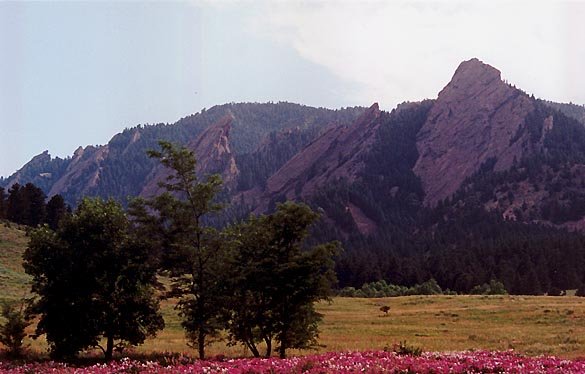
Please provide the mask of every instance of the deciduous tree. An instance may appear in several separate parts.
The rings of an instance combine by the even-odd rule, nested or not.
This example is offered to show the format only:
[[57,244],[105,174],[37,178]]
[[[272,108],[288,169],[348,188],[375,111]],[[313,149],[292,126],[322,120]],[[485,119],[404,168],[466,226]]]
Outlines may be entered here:
[[221,178],[217,175],[208,176],[204,181],[200,181],[196,174],[196,162],[195,155],[185,147],[180,148],[170,143],[160,141],[161,151],[150,151],[149,155],[160,160],[163,165],[169,169],[170,175],[159,185],[167,191],[149,200],[138,199],[131,202],[131,212],[139,229],[150,239],[154,246],[163,249],[160,257],[162,266],[168,270],[172,280],[171,295],[180,298],[177,306],[190,344],[197,348],[200,358],[205,358],[205,348],[218,334],[222,326],[219,319],[223,304],[225,267],[227,263],[225,248],[217,230],[205,224],[204,220],[208,214],[217,211],[222,207],[213,201],[222,186]]
[[235,257],[230,287],[232,291],[228,321],[229,332],[232,342],[238,341],[250,348],[254,355],[259,356],[257,343],[263,341],[267,348],[266,355],[270,357],[273,339],[278,343],[279,356],[285,358],[287,348],[305,349],[313,347],[317,344],[318,326],[321,316],[314,309],[314,302],[328,299],[335,279],[333,258],[339,248],[337,241],[307,248],[303,245],[309,229],[319,216],[306,205],[287,202],[279,205],[275,213],[267,216],[253,217],[235,229]]
[[[156,269],[150,260],[148,250],[142,239],[132,235],[130,223],[120,205],[112,200],[105,202],[99,199],[84,199],[73,214],[65,218],[56,232],[45,226],[32,231],[30,243],[24,255],[24,267],[26,272],[33,277],[32,290],[38,296],[29,311],[40,316],[36,331],[37,336],[45,334],[53,357],[64,358],[70,357],[87,348],[98,347],[102,349],[107,360],[111,359],[114,349],[143,343],[146,337],[155,335],[164,325],[155,291],[156,279]],[[105,338],[105,347],[100,343]]]

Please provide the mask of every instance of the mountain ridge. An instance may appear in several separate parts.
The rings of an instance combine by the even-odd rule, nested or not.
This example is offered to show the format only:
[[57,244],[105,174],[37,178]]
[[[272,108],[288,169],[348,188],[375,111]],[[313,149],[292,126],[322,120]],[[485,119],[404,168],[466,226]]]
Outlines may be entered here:
[[219,226],[235,222],[249,214],[271,212],[277,204],[289,198],[306,202],[322,216],[308,240],[341,240],[345,250],[335,262],[340,286],[357,286],[382,279],[395,284],[411,285],[435,278],[442,287],[464,292],[497,278],[513,293],[542,293],[553,287],[564,289],[581,287],[585,282],[585,126],[582,107],[569,104],[557,104],[538,99],[502,81],[499,70],[474,58],[461,64],[436,99],[401,104],[390,112],[380,110],[376,103],[369,108],[356,107],[333,111],[287,103],[219,105],[171,124],[127,129],[103,146],[80,148],[71,159],[51,159],[47,152],[40,155],[2,184],[34,182],[46,192],[64,192],[72,205],[83,195],[110,197],[123,201],[129,196],[136,196],[165,177],[156,161],[146,157],[146,149],[156,149],[159,138],[188,146],[199,159],[198,173],[220,173],[227,184],[219,199],[228,206],[221,215],[209,218],[209,223]]

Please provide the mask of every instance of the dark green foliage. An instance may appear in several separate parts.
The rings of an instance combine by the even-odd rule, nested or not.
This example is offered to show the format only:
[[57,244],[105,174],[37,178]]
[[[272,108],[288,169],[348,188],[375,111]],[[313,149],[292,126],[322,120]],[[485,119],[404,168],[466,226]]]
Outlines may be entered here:
[[241,191],[251,189],[257,186],[263,188],[268,178],[312,140],[315,138],[320,128],[315,126],[307,129],[296,128],[285,132],[271,132],[265,141],[264,145],[254,152],[245,154],[239,157],[237,161],[240,172],[237,189]]
[[391,348],[387,347],[384,348],[384,351],[389,351],[391,350],[398,355],[403,356],[401,355],[413,356],[417,357],[422,355],[423,351],[422,347],[407,344],[407,341],[401,341],[397,344],[394,344]]
[[16,223],[34,227],[45,221],[45,199],[46,197],[42,190],[31,183],[27,183],[24,187],[16,183],[8,191],[8,196],[6,204],[6,218]]
[[0,327],[0,341],[5,347],[6,352],[9,357],[16,358],[20,357],[22,355],[24,347],[23,346],[26,335],[25,329],[31,324],[30,320],[25,316],[22,302],[19,310],[14,303],[4,302],[2,305],[1,315],[5,321]]
[[554,286],[550,288],[547,293],[548,296],[562,296],[564,295],[564,291],[557,287],[554,287]]
[[31,183],[27,183],[24,187],[16,183],[8,190],[8,196],[1,187],[0,190],[0,218],[4,218],[19,224],[35,227],[43,223],[47,223],[52,229],[56,229],[59,221],[67,214],[69,209],[65,204],[63,198],[59,195],[55,195],[45,204],[46,197],[41,189]]
[[4,188],[0,187],[0,219],[4,219],[6,218],[7,198]]
[[571,103],[558,103],[547,101],[542,101],[543,104],[561,112],[567,116],[576,120],[580,122],[585,126],[585,105],[579,105]]
[[338,295],[342,297],[355,297],[374,298],[419,295],[429,295],[452,294],[449,290],[444,291],[433,278],[427,281],[410,287],[389,284],[384,280],[382,280],[370,283],[365,283],[360,289],[356,289],[353,287],[346,287],[338,291]]
[[232,343],[240,342],[249,348],[255,356],[260,356],[256,346],[257,342],[264,342],[267,347],[266,357],[270,357],[273,339],[279,344],[278,349],[280,357],[285,357],[287,349],[305,349],[314,347],[317,342],[318,330],[317,326],[322,317],[314,309],[314,302],[328,299],[335,277],[333,270],[333,257],[338,250],[338,243],[334,242],[305,248],[303,242],[307,235],[309,228],[319,216],[306,205],[287,202],[277,206],[276,212],[268,216],[252,217],[244,223],[233,229],[235,253],[229,284],[231,302],[227,312],[228,329]]
[[[65,202],[72,206],[76,205],[83,196],[100,196],[104,198],[113,198],[125,205],[130,197],[138,196],[157,162],[146,155],[145,151],[156,147],[160,139],[166,139],[178,144],[186,144],[194,140],[207,128],[227,114],[233,115],[235,119],[230,132],[230,147],[235,154],[238,166],[242,157],[243,168],[241,189],[266,180],[266,170],[271,170],[286,161],[287,154],[310,141],[322,128],[334,122],[345,123],[353,121],[364,109],[359,107],[336,110],[317,108],[283,102],[277,103],[232,103],[216,106],[181,119],[173,124],[140,125],[133,128],[129,128],[114,136],[106,146],[90,146],[78,150],[72,158],[61,159],[57,158],[52,159],[47,152],[37,156],[10,178],[0,180],[0,187],[6,187],[16,181],[32,182],[48,194],[57,181],[65,175],[74,161],[77,166],[83,165],[83,172],[69,175],[66,191],[62,191]],[[268,136],[275,137],[285,129],[298,134],[281,144],[283,152],[280,156],[273,157],[262,153],[254,154],[259,146]]]
[[15,182],[22,184],[31,183],[40,188],[46,193],[50,192],[51,187],[65,171],[71,159],[51,158],[47,151],[45,151],[32,159],[17,172],[18,177],[15,181],[13,177],[0,179],[0,186],[7,188]]
[[[529,224],[545,220],[557,224],[580,220],[585,213],[584,172],[576,165],[585,162],[585,129],[582,124],[535,101],[536,110],[527,119],[526,125],[518,135],[518,140],[527,130],[535,143],[525,157],[507,171],[494,171],[496,158],[488,159],[476,174],[466,180],[456,194],[433,209],[422,208],[416,204],[406,204],[409,195],[403,195],[397,205],[390,205],[393,195],[381,189],[369,199],[366,187],[361,189],[361,201],[354,197],[358,188],[354,185],[345,188],[344,192],[335,191],[336,200],[328,205],[318,202],[344,227],[350,227],[352,219],[335,210],[335,206],[344,206],[350,201],[359,205],[366,214],[377,222],[391,222],[366,239],[349,236],[345,244],[346,250],[337,263],[337,273],[341,286],[360,287],[364,284],[382,279],[394,284],[413,285],[432,277],[443,287],[466,293],[476,286],[498,279],[511,294],[543,294],[552,286],[562,289],[578,288],[585,278],[583,255],[585,240],[579,232],[568,233],[561,229]],[[519,204],[527,187],[539,196],[536,205]],[[503,219],[503,213],[513,203],[517,204],[513,210],[514,219]],[[550,123],[552,117],[553,128],[543,129],[545,122]],[[335,235],[335,231],[322,231],[319,235]],[[496,208],[488,212],[485,206],[495,203]],[[376,214],[376,206],[387,208]],[[384,161],[380,158],[373,166],[382,165]],[[376,185],[374,178],[366,186]],[[393,167],[387,165],[380,173]],[[400,188],[390,192],[399,193]],[[368,204],[375,208],[369,211]],[[365,170],[372,170],[367,164]]]
[[203,220],[210,213],[218,211],[221,207],[213,201],[221,188],[221,178],[217,175],[208,176],[205,181],[200,182],[195,173],[196,159],[192,152],[185,148],[178,148],[170,143],[160,141],[161,151],[150,151],[148,155],[157,159],[173,172],[160,185],[168,191],[149,200],[137,199],[131,203],[131,213],[134,217],[139,231],[155,248],[159,246],[161,265],[169,271],[172,278],[172,295],[180,298],[177,307],[183,320],[182,324],[190,343],[197,347],[201,359],[205,358],[205,347],[218,333],[221,327],[219,319],[224,293],[222,279],[226,264],[224,244],[217,230],[205,224]]
[[48,202],[46,205],[46,217],[45,221],[52,230],[57,230],[59,222],[68,214],[68,208],[65,203],[61,195],[54,195]]
[[[37,336],[45,334],[53,357],[69,358],[88,348],[97,347],[102,349],[107,360],[111,359],[115,348],[121,349],[128,345],[142,344],[148,336],[154,336],[164,325],[154,287],[158,284],[156,278],[156,270],[150,258],[144,239],[132,235],[131,226],[120,205],[112,200],[105,202],[98,199],[84,199],[73,214],[64,218],[56,232],[45,226],[32,231],[29,245],[24,255],[24,267],[26,272],[33,277],[32,291],[39,296],[29,310],[32,314],[40,316],[36,331]],[[99,341],[106,338],[106,346],[102,347]]]
[[492,279],[489,283],[485,283],[481,285],[476,286],[470,290],[470,294],[481,295],[507,295],[508,293],[503,283]]

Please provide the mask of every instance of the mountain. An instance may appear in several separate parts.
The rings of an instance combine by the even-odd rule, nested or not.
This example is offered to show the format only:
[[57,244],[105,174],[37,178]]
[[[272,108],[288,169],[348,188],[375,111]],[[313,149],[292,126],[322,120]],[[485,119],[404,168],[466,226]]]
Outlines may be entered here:
[[251,213],[271,212],[277,203],[290,199],[304,201],[321,213],[321,221],[315,226],[310,240],[341,239],[345,249],[336,262],[340,287],[384,279],[392,283],[410,285],[435,278],[442,287],[466,292],[476,285],[499,279],[514,293],[545,293],[550,287],[577,288],[585,282],[585,107],[540,100],[503,81],[499,70],[477,59],[462,62],[436,99],[402,103],[390,112],[380,110],[378,105],[332,110],[285,103],[219,105],[170,124],[138,126],[115,135],[107,145],[82,147],[67,159],[51,158],[47,151],[36,157],[8,179],[0,181],[0,186],[30,182],[37,184],[49,195],[61,193],[71,205],[86,195],[112,197],[125,202],[128,196],[151,196],[159,192],[158,184],[169,172],[146,156],[146,150],[156,148],[159,138],[183,144],[196,153],[198,174],[220,173],[226,188],[220,199],[230,203],[223,215],[213,219],[215,225],[225,224]]
[[520,160],[534,145],[526,141],[526,134],[520,137],[515,136],[525,123],[527,115],[534,110],[534,105],[526,94],[504,83],[498,70],[475,59],[461,63],[450,82],[440,93],[426,121],[417,137],[417,149],[420,156],[414,168],[415,173],[420,177],[425,191],[425,203],[433,205],[455,193],[463,181],[478,171],[481,165],[491,158],[495,158],[494,170],[508,170],[515,160]]
[[[173,124],[142,125],[128,129],[114,136],[107,145],[79,147],[72,156],[65,159],[52,158],[47,151],[35,157],[10,177],[0,181],[0,187],[8,188],[13,184],[31,182],[40,187],[49,195],[60,194],[73,206],[82,196],[93,196],[112,197],[126,203],[128,197],[148,193],[156,184],[156,179],[160,174],[156,161],[147,157],[146,150],[157,148],[159,139],[187,145],[198,151],[201,165],[206,164],[202,171],[215,170],[211,158],[206,157],[211,145],[213,134],[211,128],[231,116],[230,128],[222,140],[233,155],[232,168],[239,168],[233,161],[241,159],[245,166],[251,160],[259,147],[268,139],[283,131],[295,131],[301,133],[292,143],[294,154],[331,123],[347,123],[353,121],[364,109],[359,107],[334,110],[281,102],[263,104],[249,103],[220,105],[182,119]],[[261,184],[268,176],[247,170],[246,177]],[[280,160],[275,167],[279,167],[288,160]]]
[[[234,118],[232,114],[227,114],[202,132],[198,137],[186,145],[188,149],[192,150],[195,154],[199,156],[197,160],[197,173],[200,175],[212,174],[217,173],[221,175],[225,188],[229,189],[233,188],[239,173],[234,154],[231,149],[230,144],[230,133]],[[140,194],[142,197],[151,197],[164,192],[157,184],[169,176],[169,170],[158,164],[147,178],[147,182]]]
[[274,199],[289,200],[303,199],[311,196],[323,186],[340,179],[355,180],[359,171],[363,168],[362,155],[367,152],[376,132],[379,123],[377,120],[381,114],[378,104],[374,104],[350,125],[331,125],[322,134],[295,155],[273,174],[268,179],[263,190],[256,189],[243,193],[241,196],[247,204],[254,206],[257,212],[267,211],[268,202]]

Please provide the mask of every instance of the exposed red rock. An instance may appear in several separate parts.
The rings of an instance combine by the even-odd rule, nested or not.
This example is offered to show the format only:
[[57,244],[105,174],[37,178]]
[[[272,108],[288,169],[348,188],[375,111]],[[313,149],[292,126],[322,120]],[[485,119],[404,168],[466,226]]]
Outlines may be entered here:
[[381,113],[376,102],[366,111],[350,126],[331,125],[325,132],[296,155],[268,179],[265,191],[254,190],[240,195],[249,203],[258,204],[256,211],[264,211],[271,197],[278,196],[285,196],[289,199],[306,198],[328,183],[344,178],[349,181],[355,180],[363,167],[362,155],[367,152],[374,139],[379,123],[378,119]]
[[520,160],[522,156],[531,146],[527,141],[528,133],[516,138],[516,135],[525,122],[526,115],[533,110],[533,104],[528,96],[502,81],[498,70],[476,59],[472,59],[461,63],[449,84],[439,93],[438,98],[430,111],[426,122],[417,137],[417,149],[420,155],[413,171],[420,177],[426,194],[424,203],[431,206],[454,193],[465,179],[475,173],[484,162],[490,158],[496,158],[495,170],[506,170],[512,165],[515,159]]
[[[221,118],[215,123],[209,127],[194,140],[189,143],[186,147],[194,152],[197,160],[196,172],[200,176],[217,173],[221,175],[225,187],[230,188],[233,186],[239,173],[234,156],[230,148],[229,139],[229,133],[234,119],[232,115],[228,114]],[[163,166],[158,166],[153,171],[139,196],[150,197],[163,192],[157,184],[166,178],[171,171]]]
[[87,194],[92,188],[96,186],[99,180],[102,169],[102,163],[108,155],[109,151],[108,145],[95,147],[93,146],[88,146],[85,148],[79,147],[75,152],[64,174],[54,184],[47,196],[52,196],[56,194],[64,194],[67,190],[73,186],[83,186],[80,191],[82,195]]

